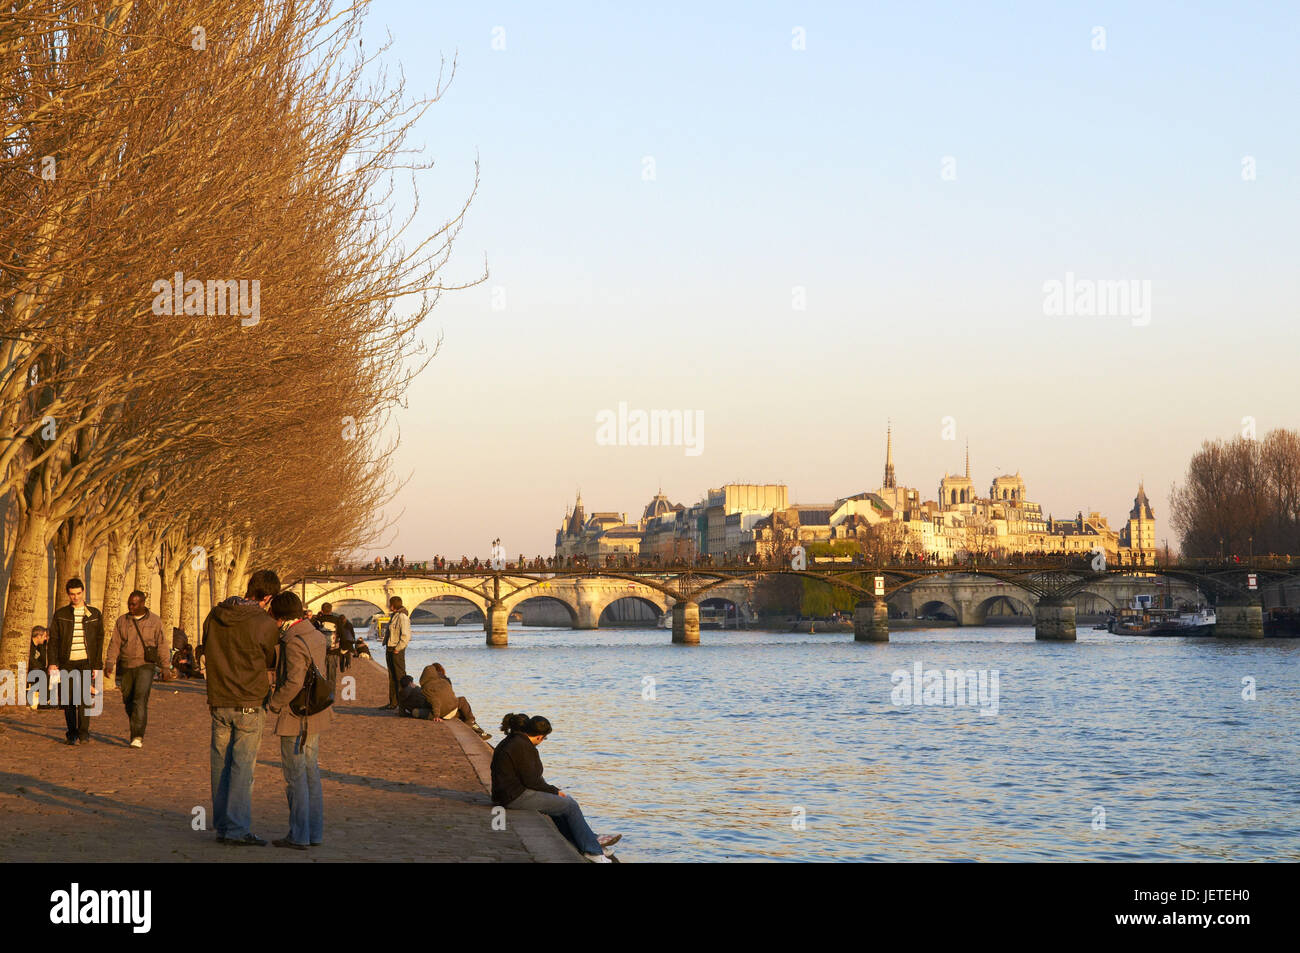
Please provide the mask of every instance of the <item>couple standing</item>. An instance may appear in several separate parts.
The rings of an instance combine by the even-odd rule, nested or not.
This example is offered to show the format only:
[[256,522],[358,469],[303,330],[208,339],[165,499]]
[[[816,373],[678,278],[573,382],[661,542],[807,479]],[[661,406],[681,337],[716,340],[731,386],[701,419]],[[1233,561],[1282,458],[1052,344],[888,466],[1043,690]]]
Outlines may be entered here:
[[268,711],[277,716],[274,729],[280,739],[281,759],[290,814],[290,834],[272,842],[275,846],[303,850],[321,843],[323,835],[323,805],[318,760],[320,731],[329,724],[329,708],[303,720],[288,709],[303,687],[311,664],[322,674],[327,666],[325,637],[305,616],[302,600],[292,591],[281,592],[279,577],[271,570],[258,570],[250,578],[244,598],[231,597],[212,609],[203,625],[203,641],[207,671],[206,684],[212,722],[210,761],[213,820],[218,842],[234,846],[265,846],[267,841],[252,833],[252,793],[257,755]]

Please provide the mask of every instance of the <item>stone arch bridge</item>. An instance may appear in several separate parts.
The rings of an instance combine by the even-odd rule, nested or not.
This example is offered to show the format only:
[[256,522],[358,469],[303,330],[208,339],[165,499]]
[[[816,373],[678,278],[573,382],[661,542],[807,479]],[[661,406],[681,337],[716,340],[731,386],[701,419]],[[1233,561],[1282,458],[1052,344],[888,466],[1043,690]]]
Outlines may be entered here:
[[590,569],[531,571],[453,570],[375,575],[364,572],[306,576],[292,584],[310,608],[326,601],[358,600],[382,607],[391,596],[400,596],[408,610],[439,597],[459,597],[483,612],[488,645],[508,644],[507,621],[511,613],[530,599],[545,598],[565,607],[575,629],[596,629],[603,611],[620,599],[635,598],[661,614],[673,614],[673,642],[692,644],[699,642],[699,602],[719,598],[735,603],[741,622],[754,622],[753,595],[760,578],[777,573],[817,579],[858,595],[854,637],[860,641],[888,641],[888,604],[917,615],[921,608],[937,603],[949,607],[961,625],[983,625],[991,606],[1005,599],[1024,606],[1033,616],[1038,639],[1075,640],[1075,600],[1086,597],[1117,607],[1129,604],[1135,595],[1166,589],[1186,601],[1203,601],[1205,592],[1219,596],[1220,635],[1262,636],[1262,608],[1233,575],[1178,570],[1114,569],[1098,572],[1053,567],[1044,569],[802,570],[741,568],[733,569]]

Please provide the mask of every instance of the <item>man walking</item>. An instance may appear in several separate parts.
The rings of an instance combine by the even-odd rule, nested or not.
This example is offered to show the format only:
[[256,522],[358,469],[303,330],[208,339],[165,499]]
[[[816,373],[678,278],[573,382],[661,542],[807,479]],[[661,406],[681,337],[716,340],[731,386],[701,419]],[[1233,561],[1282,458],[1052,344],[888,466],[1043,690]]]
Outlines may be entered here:
[[286,591],[273,598],[270,610],[280,633],[282,661],[279,681],[267,704],[268,709],[278,716],[274,730],[280,741],[282,766],[290,814],[290,828],[287,836],[273,841],[273,846],[302,850],[322,843],[324,819],[322,792],[318,761],[320,733],[330,722],[330,708],[305,717],[293,715],[289,705],[304,687],[307,675],[313,663],[319,672],[326,663],[327,644],[325,635],[303,616],[303,605],[296,592]]
[[[91,696],[102,690],[103,660],[103,636],[102,615],[97,608],[86,605],[83,580],[73,576],[64,587],[70,603],[56,610],[50,623],[47,655],[50,665],[50,680],[52,685],[56,674],[68,683],[59,686],[65,717],[67,742],[70,746],[89,742],[89,715],[87,709]],[[97,715],[102,709],[102,697],[92,713]]]
[[236,846],[265,846],[267,841],[252,834],[252,795],[256,758],[264,726],[264,706],[273,683],[279,632],[269,612],[270,603],[280,590],[279,578],[272,570],[259,570],[250,577],[244,598],[231,597],[213,608],[204,622],[202,636],[206,666],[206,686],[212,721],[210,766],[213,820],[218,842]]
[[384,641],[386,652],[386,661],[389,677],[389,703],[380,710],[395,710],[398,705],[401,679],[406,675],[405,664],[405,651],[409,643],[411,634],[409,617],[400,597],[394,595],[387,601],[391,617],[387,626]]
[[165,638],[160,617],[150,612],[146,605],[147,595],[136,589],[128,595],[127,612],[117,619],[105,658],[105,673],[110,676],[114,674],[115,667],[119,670],[118,683],[129,721],[130,747],[142,748],[147,720],[147,708],[157,664],[170,665],[170,658],[165,649]]

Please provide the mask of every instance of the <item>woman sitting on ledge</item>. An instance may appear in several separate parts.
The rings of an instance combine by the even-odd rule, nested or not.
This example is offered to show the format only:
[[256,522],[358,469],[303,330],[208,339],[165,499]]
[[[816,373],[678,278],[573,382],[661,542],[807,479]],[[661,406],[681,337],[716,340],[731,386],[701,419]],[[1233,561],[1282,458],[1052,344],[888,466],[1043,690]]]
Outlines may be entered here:
[[621,838],[620,834],[596,836],[587,823],[577,802],[546,782],[542,774],[543,766],[536,748],[553,731],[550,722],[543,716],[530,717],[521,713],[509,713],[502,719],[501,730],[507,735],[496,747],[491,763],[492,803],[513,810],[535,810],[550,816],[563,835],[592,863],[610,863],[605,851]]

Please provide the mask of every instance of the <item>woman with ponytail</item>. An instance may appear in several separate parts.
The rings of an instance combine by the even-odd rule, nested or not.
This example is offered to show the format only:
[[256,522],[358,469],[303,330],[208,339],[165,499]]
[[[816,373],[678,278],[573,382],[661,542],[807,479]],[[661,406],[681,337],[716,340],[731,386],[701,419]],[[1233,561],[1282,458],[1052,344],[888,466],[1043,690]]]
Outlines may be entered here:
[[501,730],[507,735],[496,747],[491,763],[492,803],[513,810],[535,810],[550,816],[563,835],[592,863],[610,863],[604,851],[622,838],[619,834],[596,836],[587,823],[576,801],[544,780],[542,763],[536,747],[553,731],[550,722],[543,716],[528,716],[522,713],[509,713],[502,719]]

